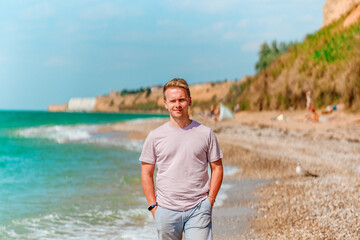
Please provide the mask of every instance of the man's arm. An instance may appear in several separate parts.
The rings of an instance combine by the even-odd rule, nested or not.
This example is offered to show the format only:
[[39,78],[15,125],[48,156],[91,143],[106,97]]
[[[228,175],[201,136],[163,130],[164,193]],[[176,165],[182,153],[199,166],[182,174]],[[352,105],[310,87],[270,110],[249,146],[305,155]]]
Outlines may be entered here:
[[223,178],[223,170],[222,159],[220,159],[214,162],[210,162],[211,174],[210,187],[209,196],[208,198],[213,207],[216,197],[221,186]]
[[[141,178],[143,191],[146,198],[148,202],[149,206],[155,204],[156,204],[155,190],[154,185],[154,181],[153,177],[155,168],[155,164],[151,164],[143,162],[142,161],[141,170]],[[153,218],[157,207],[156,207],[154,208],[151,211],[153,215]]]

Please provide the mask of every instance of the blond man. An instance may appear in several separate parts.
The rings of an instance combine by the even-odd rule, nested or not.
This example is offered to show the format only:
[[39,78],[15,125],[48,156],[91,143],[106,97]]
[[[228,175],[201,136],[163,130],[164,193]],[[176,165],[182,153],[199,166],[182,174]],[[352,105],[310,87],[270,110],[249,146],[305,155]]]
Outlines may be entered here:
[[[212,209],[223,179],[222,153],[215,135],[211,129],[189,118],[189,108],[191,104],[191,97],[188,83],[183,79],[175,78],[164,85],[163,91],[165,108],[169,111],[170,121],[151,131],[145,141],[141,155],[139,159],[142,163],[142,185],[144,193],[149,205],[148,209],[152,214],[155,220],[159,239],[181,240],[184,232],[186,239],[194,239],[198,240],[212,239]],[[156,189],[154,181],[155,164],[157,166]],[[208,169],[210,165],[211,175],[209,178]]]

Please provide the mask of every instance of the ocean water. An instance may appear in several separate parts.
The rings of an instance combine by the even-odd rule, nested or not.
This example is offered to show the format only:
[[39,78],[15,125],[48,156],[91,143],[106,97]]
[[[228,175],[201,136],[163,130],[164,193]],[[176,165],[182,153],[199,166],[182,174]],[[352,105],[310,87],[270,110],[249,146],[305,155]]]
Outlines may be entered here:
[[147,204],[142,192],[140,182],[140,166],[138,161],[143,141],[127,141],[125,134],[117,133],[111,133],[101,134],[96,131],[99,127],[115,122],[136,120],[145,121],[150,118],[165,117],[161,115],[86,113],[58,113],[19,111],[0,111],[0,239],[155,239],[156,233],[151,225],[152,221],[146,209]]
[[[146,209],[147,203],[141,187],[139,158],[143,141],[125,139],[127,134],[118,132],[100,133],[96,129],[111,123],[123,121],[146,121],[153,118],[168,117],[163,115],[137,114],[75,113],[57,113],[22,111],[0,111],[0,239],[115,239],[156,239],[156,232],[152,217]],[[226,165],[224,173],[230,175],[236,173],[237,169]],[[219,206],[226,197],[226,193],[220,193],[217,200]],[[229,187],[225,183],[221,189],[225,189]]]

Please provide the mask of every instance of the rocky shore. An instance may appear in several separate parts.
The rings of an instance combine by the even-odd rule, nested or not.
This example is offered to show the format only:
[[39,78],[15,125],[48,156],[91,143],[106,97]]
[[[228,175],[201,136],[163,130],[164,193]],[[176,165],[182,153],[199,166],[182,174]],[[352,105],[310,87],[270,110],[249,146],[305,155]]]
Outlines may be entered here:
[[[306,119],[307,112],[242,112],[235,115],[235,119],[222,122],[218,122],[193,116],[194,119],[212,127],[218,138],[224,154],[224,164],[237,166],[239,173],[225,179],[224,183],[231,183],[232,188],[226,190],[228,198],[221,207],[214,209],[214,239],[359,239],[360,231],[360,115],[342,112],[338,112],[324,116],[329,120],[325,122],[312,122]],[[157,120],[144,123],[120,123],[101,130],[104,131],[124,131],[129,132],[129,138],[141,139],[145,138],[148,132],[166,120]],[[302,169],[301,174],[296,174],[296,168],[299,163]],[[318,176],[307,176],[306,171]]]
[[[258,189],[254,193],[258,199],[246,204],[257,210],[258,215],[250,219],[250,230],[247,235],[243,235],[236,239],[359,239],[360,235],[360,136],[360,116],[343,113],[337,113],[327,116],[331,120],[322,123],[306,121],[306,112],[286,113],[284,121],[271,120],[281,112],[264,112],[262,113],[243,113],[236,116],[236,120],[225,123],[215,124],[214,129],[217,133],[224,152],[224,162],[236,165],[243,170],[236,176],[240,179],[270,179],[274,181]],[[295,172],[298,163],[305,171],[299,175]],[[305,176],[306,170],[319,177]]]

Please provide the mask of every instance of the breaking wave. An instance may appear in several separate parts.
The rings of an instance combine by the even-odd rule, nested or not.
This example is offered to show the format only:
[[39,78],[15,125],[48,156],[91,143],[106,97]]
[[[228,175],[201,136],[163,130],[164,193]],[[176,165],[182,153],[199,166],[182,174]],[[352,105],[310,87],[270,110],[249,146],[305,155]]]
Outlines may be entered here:
[[53,126],[47,126],[33,127],[21,129],[17,130],[15,134],[18,136],[26,138],[39,138],[48,139],[54,141],[59,144],[74,143],[79,143],[96,144],[106,146],[117,146],[125,148],[130,150],[141,151],[143,140],[130,140],[126,138],[127,133],[121,132],[110,132],[102,133],[97,130],[105,125],[57,125]]

